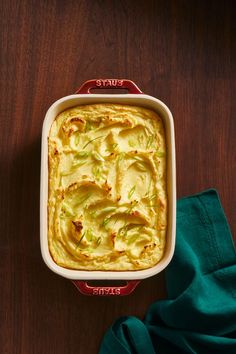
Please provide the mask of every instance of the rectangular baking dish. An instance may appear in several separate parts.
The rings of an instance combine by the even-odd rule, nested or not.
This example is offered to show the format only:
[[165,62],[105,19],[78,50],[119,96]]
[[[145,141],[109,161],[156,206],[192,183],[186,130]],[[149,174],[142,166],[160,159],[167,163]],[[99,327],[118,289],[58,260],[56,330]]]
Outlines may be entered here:
[[[134,82],[124,79],[99,79],[86,81],[77,91],[76,94],[71,95],[61,98],[51,105],[46,114],[43,125],[42,134],[41,167],[40,208],[40,241],[42,257],[47,266],[54,272],[66,278],[71,279],[77,288],[83,293],[89,295],[127,295],[136,287],[140,280],[150,277],[162,271],[169,263],[173,255],[175,244],[176,222],[176,178],[175,153],[174,124],[172,114],[166,105],[158,99],[148,95],[143,94]],[[63,111],[74,106],[95,103],[112,103],[127,104],[141,106],[151,109],[159,114],[163,121],[165,129],[167,150],[167,186],[168,208],[168,221],[165,250],[164,255],[160,262],[153,267],[144,270],[130,271],[95,271],[73,270],[64,268],[56,264],[51,256],[49,251],[47,234],[48,230],[48,217],[47,213],[48,193],[48,137],[51,125],[56,116]],[[124,287],[95,287],[87,284],[86,280],[124,280],[128,282]],[[128,94],[94,94],[90,92],[93,88],[120,89],[128,89]]]

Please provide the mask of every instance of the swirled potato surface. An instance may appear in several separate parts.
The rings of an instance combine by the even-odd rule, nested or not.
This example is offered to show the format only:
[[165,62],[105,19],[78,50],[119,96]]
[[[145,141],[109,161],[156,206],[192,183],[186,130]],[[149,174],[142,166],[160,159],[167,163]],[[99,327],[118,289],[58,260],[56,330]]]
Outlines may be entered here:
[[167,217],[166,168],[166,152],[165,133],[162,120],[155,112],[145,108],[127,105],[100,103],[102,104],[83,105],[70,108],[58,115],[52,124],[48,138],[49,158],[48,234],[49,250],[55,262],[60,266],[71,269],[88,270],[126,271],[150,268],[159,262],[163,255],[166,239]]

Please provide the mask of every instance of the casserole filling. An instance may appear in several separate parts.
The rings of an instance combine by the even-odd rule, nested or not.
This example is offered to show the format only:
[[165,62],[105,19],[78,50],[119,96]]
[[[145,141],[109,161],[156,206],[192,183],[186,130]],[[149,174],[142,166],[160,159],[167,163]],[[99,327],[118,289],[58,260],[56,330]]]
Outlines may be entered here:
[[162,259],[165,246],[167,223],[166,162],[166,152],[165,133],[161,118],[154,112],[145,108],[127,105],[105,103],[79,106],[71,108],[58,115],[52,124],[48,138],[49,160],[48,234],[49,250],[55,262],[64,268],[83,270],[114,270],[118,271],[137,270],[153,267]]

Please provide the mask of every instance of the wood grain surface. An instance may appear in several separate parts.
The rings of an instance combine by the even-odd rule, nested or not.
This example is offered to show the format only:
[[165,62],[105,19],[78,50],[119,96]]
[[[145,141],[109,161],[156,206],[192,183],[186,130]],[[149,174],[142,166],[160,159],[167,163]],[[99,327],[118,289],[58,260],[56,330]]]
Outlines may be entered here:
[[235,239],[236,223],[236,190],[235,186],[236,166],[236,9],[235,1],[102,1],[0,0],[1,56],[0,75],[1,109],[0,124],[1,173],[0,212],[0,274],[1,286],[0,315],[0,352],[4,354],[50,354],[97,354],[102,336],[115,319],[124,315],[133,315],[143,318],[148,307],[154,301],[165,297],[164,273],[142,282],[131,296],[125,297],[87,297],[79,294],[71,282],[56,275],[48,269],[42,261],[39,242],[39,202],[40,146],[42,122],[49,106],[57,99],[74,92],[85,80],[93,78],[130,78],[146,93],[159,98],[168,105],[174,116],[176,132],[178,198],[212,187],[218,190]]

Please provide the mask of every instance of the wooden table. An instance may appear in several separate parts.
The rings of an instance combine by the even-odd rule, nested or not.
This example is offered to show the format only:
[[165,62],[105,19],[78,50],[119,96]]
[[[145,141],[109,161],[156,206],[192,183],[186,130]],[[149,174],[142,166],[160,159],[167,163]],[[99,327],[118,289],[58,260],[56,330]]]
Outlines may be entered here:
[[0,195],[1,235],[0,254],[1,286],[0,353],[87,354],[97,353],[100,341],[105,331],[118,316],[133,315],[143,318],[148,306],[155,300],[166,297],[163,273],[141,283],[132,295],[125,297],[87,297],[79,294],[71,282],[56,275],[48,269],[42,261],[39,242],[39,202],[40,144],[42,124],[46,110],[56,99],[72,93],[88,78],[129,78],[135,81],[145,93],[158,97],[170,107],[175,119],[177,154],[177,184],[179,197],[195,193],[210,187],[217,187],[232,230],[236,232],[236,190],[235,186],[236,168],[236,97],[236,40],[235,1],[227,1],[70,1],[2,0],[1,5],[1,124],[1,191]]

